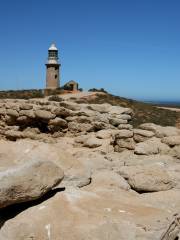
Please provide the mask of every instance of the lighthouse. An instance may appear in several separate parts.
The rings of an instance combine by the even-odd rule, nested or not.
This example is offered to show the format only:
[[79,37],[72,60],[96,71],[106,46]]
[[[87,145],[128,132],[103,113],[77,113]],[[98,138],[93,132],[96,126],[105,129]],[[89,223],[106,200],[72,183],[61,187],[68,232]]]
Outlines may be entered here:
[[46,89],[56,89],[60,87],[60,68],[61,64],[59,64],[58,57],[58,50],[55,44],[53,43],[48,50],[48,59],[46,64]]

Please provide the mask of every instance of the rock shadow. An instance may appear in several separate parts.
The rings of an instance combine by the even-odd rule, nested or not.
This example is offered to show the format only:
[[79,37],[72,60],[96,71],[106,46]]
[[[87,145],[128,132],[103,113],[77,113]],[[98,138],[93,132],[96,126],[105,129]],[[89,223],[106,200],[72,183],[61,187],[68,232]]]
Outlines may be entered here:
[[31,207],[38,205],[47,200],[51,198],[57,194],[59,192],[61,192],[65,190],[65,188],[57,188],[52,190],[51,190],[44,195],[38,199],[26,202],[20,203],[19,203],[12,205],[6,207],[2,209],[0,209],[0,229],[1,229],[5,222],[15,217],[22,212]]

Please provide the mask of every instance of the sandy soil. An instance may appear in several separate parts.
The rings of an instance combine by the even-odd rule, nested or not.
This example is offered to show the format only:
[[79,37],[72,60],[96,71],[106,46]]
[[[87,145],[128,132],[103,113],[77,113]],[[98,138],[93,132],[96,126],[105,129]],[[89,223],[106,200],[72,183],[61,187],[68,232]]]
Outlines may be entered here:
[[166,107],[156,107],[158,108],[165,109],[173,111],[180,112],[180,108],[176,108]]

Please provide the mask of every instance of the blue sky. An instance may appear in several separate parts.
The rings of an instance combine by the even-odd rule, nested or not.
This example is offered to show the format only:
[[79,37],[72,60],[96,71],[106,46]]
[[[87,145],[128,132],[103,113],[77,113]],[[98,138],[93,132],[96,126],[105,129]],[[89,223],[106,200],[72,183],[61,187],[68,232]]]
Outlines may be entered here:
[[60,52],[60,57],[62,65],[61,78],[61,85],[72,79],[78,81],[80,85],[83,89],[88,89],[93,87],[100,88],[102,87],[114,94],[126,97],[138,99],[161,100],[180,100],[180,30],[179,26],[180,22],[180,0],[174,0],[74,0],[0,0],[0,90],[11,89],[44,88],[45,84],[45,64],[47,56],[47,50],[52,41],[56,42]]

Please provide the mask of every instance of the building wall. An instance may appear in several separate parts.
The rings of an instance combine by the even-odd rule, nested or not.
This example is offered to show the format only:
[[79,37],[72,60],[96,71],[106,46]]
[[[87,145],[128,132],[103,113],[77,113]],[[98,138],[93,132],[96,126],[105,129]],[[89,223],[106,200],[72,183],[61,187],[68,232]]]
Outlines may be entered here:
[[55,89],[55,88],[59,88],[60,86],[60,78],[59,69],[59,65],[48,65],[47,63],[46,68],[47,66],[46,79],[46,88]]

